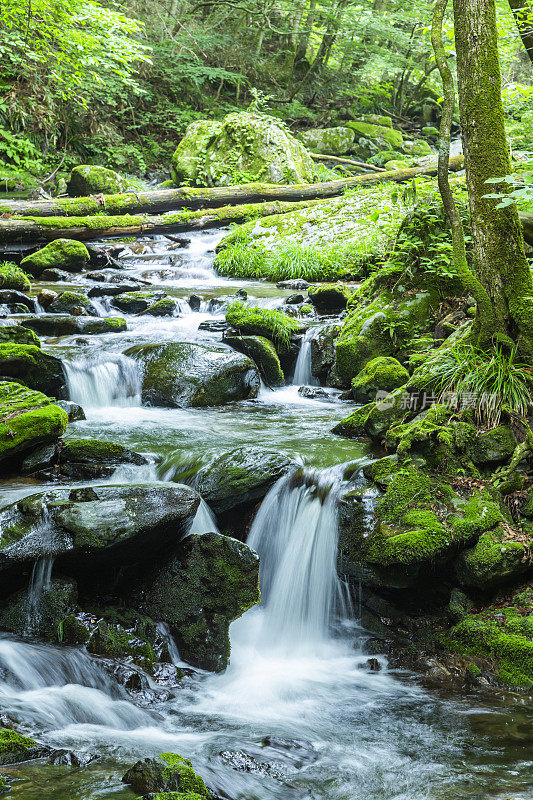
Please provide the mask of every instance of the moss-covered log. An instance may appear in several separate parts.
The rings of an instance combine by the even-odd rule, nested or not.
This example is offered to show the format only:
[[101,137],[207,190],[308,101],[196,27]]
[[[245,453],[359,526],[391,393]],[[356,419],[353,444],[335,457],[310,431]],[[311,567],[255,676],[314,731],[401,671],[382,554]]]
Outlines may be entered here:
[[[317,199],[325,199],[339,195],[347,188],[387,181],[408,181],[421,175],[437,175],[436,164],[426,166],[371,173],[314,184],[280,185],[252,183],[235,186],[207,188],[182,187],[178,188],[92,197],[68,198],[34,201],[18,201],[0,202],[0,215],[10,218],[14,216],[53,217],[93,216],[105,213],[111,215],[142,214],[154,214],[172,210],[185,209],[193,210],[263,202],[289,201],[296,202]],[[450,159],[450,170],[455,171],[463,168],[463,156],[458,156]]]

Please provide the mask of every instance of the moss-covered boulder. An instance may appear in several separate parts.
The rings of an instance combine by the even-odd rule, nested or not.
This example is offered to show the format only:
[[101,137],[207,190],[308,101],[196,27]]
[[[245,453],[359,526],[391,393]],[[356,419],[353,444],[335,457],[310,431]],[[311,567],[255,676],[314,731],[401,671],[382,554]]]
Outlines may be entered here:
[[152,617],[167,622],[183,658],[192,665],[217,672],[225,670],[230,654],[229,624],[259,601],[258,575],[259,557],[244,544],[228,537],[210,533],[202,535],[191,535],[184,540],[180,554],[146,576],[141,601],[143,611]]
[[67,183],[67,192],[72,197],[87,196],[93,194],[116,194],[124,192],[128,189],[129,185],[128,180],[112,170],[100,166],[92,165],[81,165],[74,168]]
[[68,554],[70,564],[85,564],[88,556],[103,563],[124,565],[134,563],[177,543],[189,527],[199,505],[199,496],[189,487],[177,485],[112,484],[83,489],[58,489],[31,495],[0,511],[0,570],[14,568],[51,553],[58,557]]
[[404,151],[410,155],[417,158],[428,156],[436,156],[436,153],[426,140],[422,139],[417,139],[410,141],[404,141],[403,146]]
[[136,346],[126,351],[127,355],[140,362],[143,374],[142,395],[144,400],[152,404],[171,407],[210,406],[256,397],[260,383],[259,374],[253,360],[228,348],[212,346],[196,343],[178,342],[165,344],[151,344]]
[[32,331],[19,324],[8,324],[4,325],[0,325],[0,344],[8,343],[17,344],[32,345],[39,348],[41,347],[40,341],[36,334]]
[[62,363],[59,359],[45,353],[38,347],[34,345],[27,345],[6,343],[0,344],[0,377],[17,381],[31,389],[39,391],[59,399],[67,399],[66,381]]
[[79,334],[96,334],[119,333],[127,330],[127,321],[121,317],[90,317],[59,314],[40,314],[38,315],[26,315],[20,319],[20,325],[31,330],[40,335],[45,336],[58,337]]
[[230,336],[223,337],[224,342],[234,349],[250,357],[255,363],[265,383],[270,387],[277,387],[285,384],[285,379],[279,358],[273,343],[266,338],[261,336]]
[[59,446],[50,446],[39,449],[29,455],[22,464],[22,470],[24,474],[32,474],[36,472],[51,472],[56,477],[66,477],[78,480],[87,480],[108,477],[113,474],[120,465],[125,464],[143,465],[148,463],[147,459],[138,453],[132,451],[120,444],[105,440],[85,438],[87,439],[68,439],[61,442]]
[[338,283],[336,284],[322,284],[314,286],[310,286],[308,290],[309,299],[315,308],[322,313],[332,313],[339,312],[345,309],[349,300],[352,295],[352,290],[345,285]]
[[218,457],[207,466],[203,467],[197,474],[194,481],[194,486],[215,513],[221,513],[239,505],[258,501],[264,497],[271,486],[282,476],[297,466],[294,461],[282,453],[266,451],[258,447],[247,447],[235,449]]
[[0,262],[0,289],[9,289],[24,292],[30,290],[31,286],[30,280],[24,271],[14,263],[4,261],[6,262]]
[[0,765],[15,764],[41,757],[46,753],[46,749],[40,745],[32,737],[23,736],[10,728],[1,727],[0,730]]
[[471,457],[473,462],[479,465],[495,465],[502,464],[509,460],[512,456],[517,443],[516,437],[511,429],[508,425],[501,425],[489,431],[479,433],[474,440],[470,451]]
[[[149,758],[137,762],[123,777],[123,782],[129,785],[135,793],[145,795],[152,792],[172,793],[177,792],[179,798],[192,794],[202,798],[207,798],[211,796],[202,778],[195,773],[190,761],[174,753],[165,753],[156,758]],[[173,794],[169,794],[172,799]]]
[[56,239],[39,250],[24,258],[21,262],[21,268],[37,279],[45,269],[56,268],[70,272],[80,272],[86,267],[90,260],[89,252],[84,244],[75,240],[65,239]]
[[122,626],[108,623],[100,619],[87,642],[87,649],[90,653],[110,659],[123,659],[139,666],[147,672],[151,674],[156,657],[151,643],[145,639],[138,636],[132,631],[125,630]]
[[257,181],[282,184],[313,182],[324,170],[316,165],[303,145],[294,138],[286,126],[279,120],[264,114],[245,112],[229,113],[221,123],[197,122],[190,126],[172,158],[172,177],[176,184],[186,182],[196,185],[229,185]]
[[150,316],[159,317],[178,316],[178,302],[173,298],[169,297],[165,297],[158,300],[152,305],[147,308],[145,313]]
[[49,398],[40,392],[32,391],[16,383],[0,381],[0,461],[20,459],[27,453],[42,445],[56,442],[66,429],[68,421],[67,414]]
[[498,527],[482,535],[477,542],[475,546],[466,550],[459,555],[455,563],[455,574],[458,581],[463,586],[489,591],[514,581],[518,581],[520,577],[530,569],[533,541],[520,532],[516,532]]
[[333,428],[332,432],[347,438],[352,438],[365,435],[375,439],[381,441],[391,426],[402,422],[410,415],[411,403],[411,397],[402,387],[376,400],[358,408]]
[[137,314],[145,311],[156,304],[158,300],[162,299],[162,292],[134,291],[123,293],[114,297],[112,302],[115,307],[128,314]]
[[340,156],[350,153],[353,149],[356,136],[355,132],[352,128],[339,126],[331,128],[314,128],[299,132],[297,135],[298,140],[309,150],[314,153],[330,155]]
[[377,152],[387,150],[401,150],[403,147],[403,136],[401,132],[386,126],[373,124],[368,122],[355,120],[345,122],[346,126],[354,131],[355,139],[352,151],[361,159],[366,159],[376,154]]
[[352,393],[355,400],[362,403],[366,403],[375,399],[378,392],[387,394],[406,384],[409,378],[409,372],[393,357],[379,357],[369,361],[352,381]]
[[289,350],[291,337],[304,331],[301,323],[280,311],[247,306],[240,302],[235,302],[229,308],[226,314],[226,321],[243,335],[248,336],[258,336],[266,338],[273,342],[278,353],[285,353]]
[[48,313],[67,314],[76,316],[85,315],[90,315],[99,316],[96,309],[89,298],[83,292],[75,291],[64,291],[55,299],[50,304],[47,309]]
[[75,608],[77,601],[77,585],[72,579],[54,578],[43,589],[41,596],[36,600],[27,589],[22,590],[7,600],[0,611],[0,628],[15,633],[23,632],[34,636],[38,636],[52,642],[58,642],[61,638],[61,623],[65,616]]

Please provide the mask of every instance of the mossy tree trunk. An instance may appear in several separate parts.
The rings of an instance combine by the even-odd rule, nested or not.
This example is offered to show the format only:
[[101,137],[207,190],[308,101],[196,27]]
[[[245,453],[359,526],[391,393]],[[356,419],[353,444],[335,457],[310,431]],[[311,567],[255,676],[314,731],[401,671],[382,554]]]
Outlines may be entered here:
[[487,184],[488,180],[502,178],[511,172],[509,152],[505,133],[501,91],[501,76],[498,56],[495,0],[454,0],[455,33],[460,111],[468,193],[474,244],[474,270],[490,296],[494,314],[494,331],[483,329],[480,318],[479,342],[486,344],[490,340],[517,344],[523,356],[533,362],[533,282],[524,249],[524,242],[517,209],[514,205],[498,208],[499,200],[485,197],[494,191],[494,184]]

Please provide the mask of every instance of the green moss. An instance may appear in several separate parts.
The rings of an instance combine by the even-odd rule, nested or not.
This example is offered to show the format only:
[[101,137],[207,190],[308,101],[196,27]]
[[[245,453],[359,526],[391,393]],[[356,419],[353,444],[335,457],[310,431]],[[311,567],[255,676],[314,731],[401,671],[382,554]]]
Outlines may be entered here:
[[352,381],[352,392],[355,400],[364,403],[374,399],[378,391],[388,393],[404,385],[409,380],[409,373],[396,359],[389,357],[380,357],[370,360]]
[[104,462],[117,462],[132,452],[120,444],[110,441],[87,438],[85,439],[68,439],[63,442],[61,453],[61,458],[67,460],[75,462],[85,462],[89,461]]
[[339,423],[333,430],[334,433],[345,436],[349,438],[363,433],[381,442],[389,428],[397,423],[401,423],[411,413],[409,395],[400,387],[377,401],[369,403],[353,412]]
[[92,304],[90,300],[83,292],[65,291],[60,294],[50,305],[47,310],[51,313],[59,313],[66,314],[70,313],[73,308],[78,307],[86,309]]
[[175,316],[177,313],[177,307],[175,299],[168,296],[157,301],[147,309],[147,313],[151,316]]
[[193,769],[190,761],[174,753],[164,753],[159,756],[168,765],[164,775],[168,778],[178,782],[180,791],[187,793],[195,793],[205,798],[209,797],[209,793],[202,778],[195,773]]
[[302,331],[301,323],[279,311],[246,306],[240,302],[235,302],[228,309],[225,317],[227,322],[242,334],[265,337],[273,342],[278,352],[286,352],[289,348],[291,336]]
[[402,133],[391,128],[362,121],[349,121],[345,123],[347,127],[353,129],[358,137],[369,140],[374,144],[377,149],[384,149],[385,145],[392,149],[401,149],[403,146],[403,137]]
[[101,621],[91,635],[87,645],[89,652],[108,658],[127,658],[140,666],[145,670],[151,673],[156,657],[151,645],[148,641],[142,639],[125,630],[120,625],[111,625]]
[[35,333],[31,330],[20,325],[0,325],[0,344],[5,343],[32,345],[38,348],[41,348],[41,342]]
[[308,290],[309,299],[314,306],[320,311],[339,311],[345,309],[353,293],[349,287],[340,283],[327,283],[319,286],[310,286]]
[[0,764],[16,763],[18,761],[23,761],[28,752],[34,750],[38,747],[38,743],[32,738],[23,736],[12,730],[7,728],[0,728]]
[[100,166],[90,165],[81,165],[74,168],[67,183],[67,190],[70,195],[74,197],[79,196],[86,196],[94,193],[101,194],[116,194],[125,191],[128,187],[128,181],[113,171]]
[[56,441],[64,432],[67,426],[68,418],[67,414],[42,393],[31,391],[19,384],[8,382],[0,382],[0,461],[10,459],[38,446]]
[[0,263],[0,289],[9,289],[23,292],[30,290],[31,286],[30,280],[23,270],[13,263],[11,262],[5,261]]
[[249,356],[255,363],[261,375],[268,386],[275,387],[283,385],[285,381],[284,375],[277,352],[272,342],[264,337],[258,336],[226,336],[223,341],[235,349]]
[[528,556],[528,548],[523,541],[505,540],[504,532],[500,527],[482,534],[474,547],[461,553],[455,564],[455,573],[458,580],[464,586],[477,588],[488,591],[517,579],[529,569]]
[[[77,272],[84,268],[90,260],[89,252],[84,244],[75,240],[58,238],[54,240],[38,251],[24,258],[21,262],[21,268],[37,278],[46,268],[57,268]],[[38,223],[48,227],[72,227],[72,221],[65,218],[45,217]],[[54,220],[59,220],[59,225],[54,225]]]
[[60,360],[43,352],[40,348],[34,345],[19,344],[5,342],[0,344],[0,375],[22,382],[30,388],[47,393],[56,397],[61,397],[65,383],[63,368]]

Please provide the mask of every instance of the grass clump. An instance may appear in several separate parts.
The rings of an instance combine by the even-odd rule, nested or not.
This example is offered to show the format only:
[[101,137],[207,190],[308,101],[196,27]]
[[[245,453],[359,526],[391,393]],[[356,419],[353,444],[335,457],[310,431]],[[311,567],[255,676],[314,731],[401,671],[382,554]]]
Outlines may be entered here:
[[32,287],[29,279],[25,272],[12,262],[4,261],[0,263],[0,289],[14,290],[19,291],[28,291]]
[[302,328],[301,324],[296,320],[279,311],[246,306],[242,302],[238,301],[231,304],[226,313],[226,321],[244,335],[263,336],[273,342],[278,350],[287,351],[290,346],[290,339],[292,335],[301,332]]

